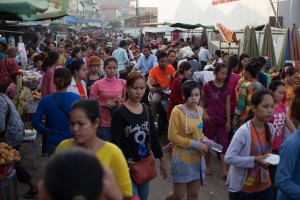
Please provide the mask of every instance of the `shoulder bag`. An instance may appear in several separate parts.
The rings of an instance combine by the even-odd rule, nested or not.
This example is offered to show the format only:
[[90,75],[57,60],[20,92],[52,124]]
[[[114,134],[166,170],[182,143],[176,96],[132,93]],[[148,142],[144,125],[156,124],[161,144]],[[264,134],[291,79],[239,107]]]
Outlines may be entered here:
[[151,155],[151,128],[149,115],[149,111],[146,105],[144,103],[143,105],[143,109],[146,110],[147,117],[149,124],[149,143],[148,147],[149,149],[150,155],[138,162],[137,162],[130,164],[129,165],[131,178],[139,185],[140,185],[153,179],[157,176],[157,173],[155,165],[155,161],[153,157]]
[[58,100],[55,96],[55,95],[52,94],[51,96],[57,105],[60,109],[67,117],[69,120],[69,115],[62,107],[62,106]]

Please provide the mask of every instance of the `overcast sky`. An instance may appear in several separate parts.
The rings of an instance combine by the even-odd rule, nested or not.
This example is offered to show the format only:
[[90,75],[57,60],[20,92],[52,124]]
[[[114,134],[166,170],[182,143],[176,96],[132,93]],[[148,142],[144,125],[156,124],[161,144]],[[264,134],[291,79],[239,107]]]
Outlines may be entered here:
[[158,4],[159,0],[139,0],[139,6],[142,7],[158,7]]

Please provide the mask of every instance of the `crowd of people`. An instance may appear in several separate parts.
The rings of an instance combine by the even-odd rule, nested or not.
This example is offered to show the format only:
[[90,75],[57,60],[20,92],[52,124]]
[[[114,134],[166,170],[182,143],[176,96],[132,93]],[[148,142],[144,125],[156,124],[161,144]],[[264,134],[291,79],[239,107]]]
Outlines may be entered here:
[[[27,45],[29,64],[43,73],[42,81],[35,90],[41,92],[42,98],[32,119],[32,126],[42,137],[42,155],[50,157],[40,188],[20,163],[16,167],[19,181],[29,185],[30,189],[23,197],[30,198],[40,193],[40,199],[125,199],[148,199],[150,180],[155,177],[148,177],[151,166],[155,162],[150,159],[151,155],[160,161],[160,173],[165,180],[170,170],[173,182],[173,190],[165,199],[172,200],[183,199],[185,194],[189,200],[198,199],[200,187],[206,177],[213,174],[210,159],[212,151],[206,140],[215,141],[224,147],[219,154],[221,171],[220,178],[226,180],[230,200],[250,199],[279,200],[300,199],[300,169],[299,152],[300,146],[297,142],[300,133],[297,127],[299,119],[300,91],[296,84],[300,72],[292,65],[288,63],[281,67],[281,71],[271,78],[269,62],[263,57],[253,58],[245,54],[238,55],[225,53],[218,50],[211,55],[205,42],[199,47],[182,39],[171,43],[145,40],[141,50],[137,45],[136,39],[122,35],[101,35],[97,32],[87,32],[61,41],[45,41],[44,45],[33,41]],[[9,110],[14,110],[11,101],[16,93],[16,88],[8,87],[15,82],[13,76],[20,68],[15,58],[17,53],[16,48],[12,47],[7,51],[7,58],[2,59],[0,66],[0,90],[9,96],[1,95],[0,120],[0,131],[4,141],[16,148],[20,146],[20,139],[10,135],[17,134],[9,126],[20,128],[23,134],[25,129],[17,115],[6,116]],[[162,95],[156,90],[171,89],[166,117],[169,123],[167,137],[169,144],[162,148],[156,129],[156,124],[161,118],[159,112]],[[272,166],[265,161],[269,154],[281,155],[278,167]],[[143,166],[141,173],[146,176],[145,180],[135,174],[136,165]],[[171,153],[171,168],[167,169],[165,154]],[[73,175],[77,177],[78,185],[74,185]],[[149,160],[152,164],[146,165]]]

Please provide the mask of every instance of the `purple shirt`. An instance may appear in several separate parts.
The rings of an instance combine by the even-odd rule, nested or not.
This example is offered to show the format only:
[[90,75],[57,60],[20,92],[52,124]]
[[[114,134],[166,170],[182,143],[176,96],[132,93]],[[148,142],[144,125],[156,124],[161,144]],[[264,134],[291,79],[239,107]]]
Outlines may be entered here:
[[220,88],[216,87],[213,82],[214,81],[210,81],[204,85],[203,89],[205,93],[205,97],[208,104],[206,112],[208,113],[210,120],[216,123],[220,124],[224,124],[227,122],[226,111],[226,99],[227,95],[230,95],[230,89],[227,83],[223,83],[225,84]]

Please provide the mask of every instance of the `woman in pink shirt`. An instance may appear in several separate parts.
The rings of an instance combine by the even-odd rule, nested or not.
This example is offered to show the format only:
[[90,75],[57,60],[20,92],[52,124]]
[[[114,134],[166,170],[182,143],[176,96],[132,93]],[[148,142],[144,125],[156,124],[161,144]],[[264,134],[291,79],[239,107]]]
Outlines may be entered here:
[[[239,65],[239,60],[237,56],[230,56],[228,60],[228,74],[225,80],[229,85],[230,91],[230,109],[231,123],[231,127],[234,127],[233,121],[235,113],[235,109],[237,104],[236,97],[235,88],[236,88],[241,77],[239,74],[234,73],[234,71],[236,71]],[[235,132],[235,129],[232,128],[230,132],[228,134],[228,138],[229,142],[230,142]]]
[[59,54],[56,52],[49,52],[49,53],[48,57],[46,57],[42,65],[42,68],[45,73],[44,74],[42,80],[42,84],[41,93],[42,97],[49,95],[50,95],[56,91],[56,87],[53,80],[54,75],[54,71],[56,68],[58,64],[59,60]]
[[102,139],[106,141],[111,141],[111,112],[116,106],[120,106],[124,102],[126,94],[125,88],[126,84],[125,80],[117,78],[118,68],[118,64],[116,59],[112,57],[108,57],[104,62],[104,70],[106,74],[106,77],[102,79],[95,82],[92,86],[89,99],[98,100],[101,110],[102,118],[100,126],[100,134],[97,135]]
[[[279,80],[275,80],[270,83],[269,88],[274,94],[274,112],[272,117],[269,122],[274,126],[274,136],[272,146],[272,153],[275,154],[279,155],[279,150],[283,142],[286,137],[284,134],[287,131],[283,131],[285,126],[292,132],[296,131],[296,129],[294,125],[287,114],[286,113],[286,108],[282,100],[284,98],[285,90],[285,84]],[[270,176],[272,185],[273,195],[273,196],[277,197],[277,189],[275,186],[275,181],[276,167],[272,167],[271,169],[270,167]]]

